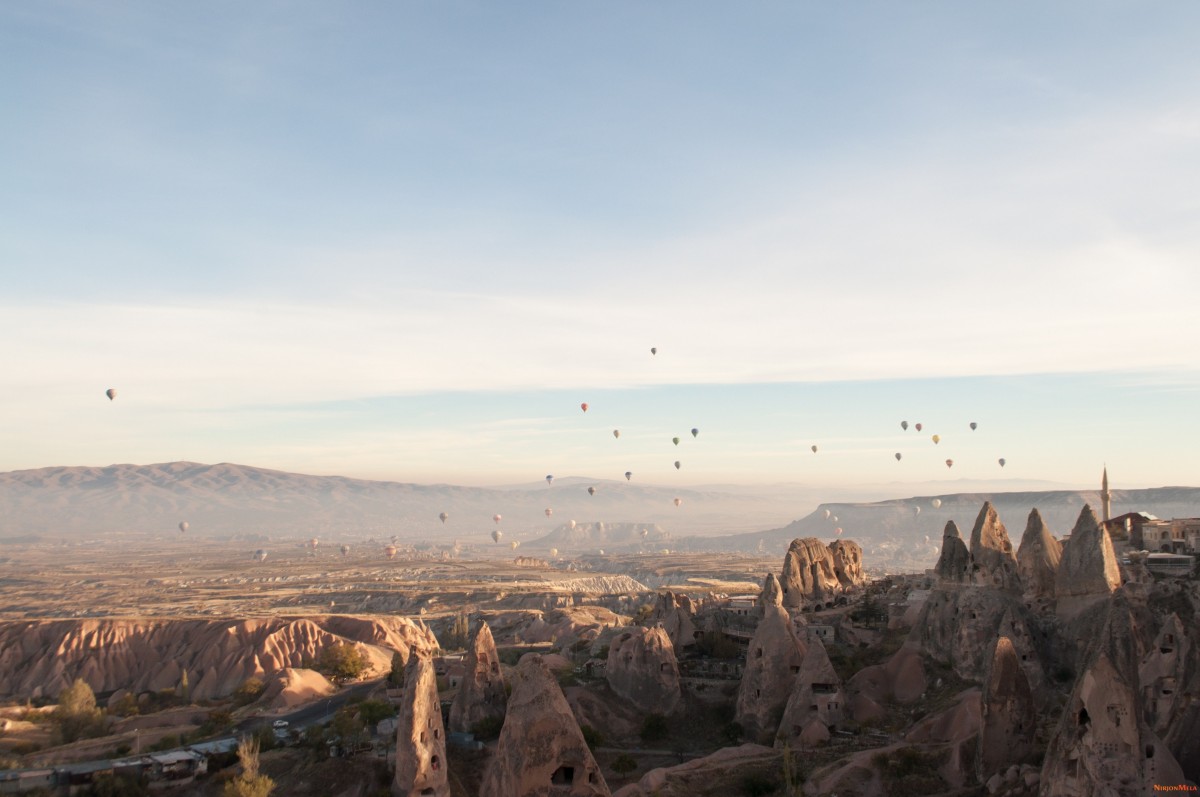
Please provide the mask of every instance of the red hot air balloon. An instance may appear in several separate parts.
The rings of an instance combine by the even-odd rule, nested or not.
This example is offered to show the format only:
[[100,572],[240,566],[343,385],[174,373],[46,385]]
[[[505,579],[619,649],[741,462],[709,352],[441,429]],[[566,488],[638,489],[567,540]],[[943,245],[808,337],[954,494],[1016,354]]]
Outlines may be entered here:
[[916,423],[915,426],[915,430],[918,432],[922,431],[923,425],[920,423]]
[[587,412],[589,407],[588,403],[585,402],[580,405],[582,411],[586,413]]

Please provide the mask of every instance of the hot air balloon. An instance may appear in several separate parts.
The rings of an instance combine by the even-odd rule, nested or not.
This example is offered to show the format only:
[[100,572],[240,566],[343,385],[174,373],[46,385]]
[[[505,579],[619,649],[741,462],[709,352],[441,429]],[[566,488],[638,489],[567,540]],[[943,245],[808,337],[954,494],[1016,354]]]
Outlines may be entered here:
[[620,435],[620,433],[619,429],[613,429],[613,437],[619,439]]
[[441,512],[438,517],[444,525],[448,518],[448,514],[445,512]]
[[591,485],[588,489],[589,496],[590,495],[594,495],[596,492],[596,487],[592,486]]
[[953,465],[953,460],[948,458],[945,462],[947,468],[951,468]]
[[935,434],[930,437],[935,445],[939,443],[940,441],[940,436],[936,434]]
[[921,507],[920,506],[916,506],[912,509],[914,509],[914,514],[919,515],[921,511]]
[[657,348],[655,347],[651,347],[650,351],[652,355],[656,355],[657,353]]
[[640,535],[642,539],[646,539],[647,538],[649,534],[649,530],[647,529],[642,529],[640,533]]
[[831,516],[831,510],[827,509],[823,510],[823,512],[825,519],[829,519]]
[[679,446],[680,438],[678,437],[674,437],[673,436],[672,441],[675,446]]
[[901,422],[901,428],[906,431],[908,428],[908,423],[906,420]]
[[548,485],[552,484],[554,478],[553,475],[546,475],[545,479]]
[[397,553],[398,548],[394,545],[387,545],[384,550],[385,554],[388,559],[394,559]]
[[977,423],[975,422],[970,422],[969,426],[972,431],[973,431],[977,429]]
[[548,507],[544,510],[547,517],[551,517],[553,514],[553,509]]
[[921,423],[916,423],[914,429],[918,432],[922,431],[923,427]]
[[1005,467],[1006,462],[1005,458],[1000,458],[999,460],[998,458],[998,463],[1001,467]]
[[681,505],[682,503],[682,499],[678,497],[677,497],[673,499],[674,505],[677,507]]
[[510,549],[514,551],[519,547],[520,543],[519,541],[515,540],[510,542]]
[[697,428],[691,428],[691,433],[694,438],[697,438],[699,433],[699,429]]
[[936,509],[940,508],[942,503],[941,499],[936,498],[931,501],[931,505]]
[[837,527],[839,528],[836,528],[835,532],[837,536],[841,536],[843,534],[843,530],[841,527]]
[[589,407],[588,403],[585,402],[580,405],[582,411],[586,413]]
[[924,541],[927,546],[930,542],[930,537],[927,535],[925,535],[924,540]]
[[340,548],[340,553],[344,556],[348,556],[351,547],[347,544],[343,544]]
[[812,444],[811,449],[812,453],[817,453],[818,449],[818,446]]
[[899,452],[895,452],[894,456],[897,461],[900,461],[902,458],[902,454]]
[[576,528],[577,524],[575,520],[572,519],[568,521],[568,525],[570,529],[574,530]]
[[555,559],[558,555],[558,549],[556,548],[551,548],[549,552],[550,557]]
[[495,543],[499,543],[503,536],[503,534],[500,530],[496,529],[491,533],[491,537]]
[[627,481],[631,480],[632,475],[633,475],[631,471],[627,471],[623,474],[627,480]]
[[493,517],[493,521],[497,524],[501,523],[502,517],[500,514],[495,514]]
[[110,388],[106,390],[106,396],[111,400],[115,399],[117,393],[116,389]]
[[311,539],[309,544],[311,548],[315,550],[318,546],[319,542],[318,538],[311,538]]
[[599,549],[598,551],[599,555],[603,556],[605,552],[604,553],[604,549]]
[[265,561],[268,555],[267,551],[263,549],[257,549],[254,554],[254,559],[259,562]]
[[833,515],[831,519],[832,522],[837,523],[839,519],[837,515]]
[[681,462],[679,461],[674,461],[674,466],[677,470],[681,469]]
[[181,521],[178,526],[181,533],[187,532],[189,528],[189,523],[186,521]]

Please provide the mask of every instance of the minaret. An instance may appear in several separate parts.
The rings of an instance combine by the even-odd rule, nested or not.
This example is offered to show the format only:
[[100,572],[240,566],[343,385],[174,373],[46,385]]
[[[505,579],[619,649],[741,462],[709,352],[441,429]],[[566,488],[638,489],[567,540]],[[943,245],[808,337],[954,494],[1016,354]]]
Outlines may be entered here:
[[1102,506],[1102,519],[1105,523],[1111,520],[1111,494],[1108,481],[1107,470],[1105,465],[1102,478],[1102,487],[1100,495]]

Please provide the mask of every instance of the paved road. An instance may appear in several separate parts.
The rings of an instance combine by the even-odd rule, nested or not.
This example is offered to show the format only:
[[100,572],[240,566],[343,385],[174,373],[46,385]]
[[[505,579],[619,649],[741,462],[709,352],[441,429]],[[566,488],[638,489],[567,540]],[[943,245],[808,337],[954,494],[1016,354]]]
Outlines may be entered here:
[[345,688],[327,698],[287,714],[251,717],[243,720],[235,727],[237,732],[251,731],[261,726],[270,726],[277,720],[286,720],[289,724],[289,730],[301,730],[309,725],[322,723],[330,720],[337,711],[354,697],[362,698],[381,685],[383,679],[374,679]]

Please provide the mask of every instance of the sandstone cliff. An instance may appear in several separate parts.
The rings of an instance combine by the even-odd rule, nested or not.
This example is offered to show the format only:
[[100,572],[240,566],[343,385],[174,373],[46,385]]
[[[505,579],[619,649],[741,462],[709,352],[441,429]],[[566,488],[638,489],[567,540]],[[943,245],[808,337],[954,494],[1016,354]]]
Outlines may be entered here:
[[479,797],[545,797],[549,795],[569,795],[573,797],[610,797],[611,793],[554,676],[539,655],[526,654],[512,675],[513,688],[503,729],[482,783]]
[[648,620],[650,625],[661,625],[670,637],[674,649],[678,651],[687,646],[694,645],[696,641],[696,628],[694,624],[696,609],[688,595],[676,595],[669,591],[658,593],[655,606]]
[[97,692],[125,689],[137,692],[176,688],[184,668],[189,674],[191,697],[198,700],[227,696],[251,676],[259,677],[317,660],[323,648],[333,643],[355,643],[366,653],[376,674],[388,672],[393,652],[398,651],[406,661],[412,648],[427,653],[437,648],[436,638],[422,625],[397,617],[358,617],[338,615],[307,618],[266,618],[238,620],[97,620],[13,621],[0,623],[0,691],[10,697],[54,696],[76,678],[83,678]]
[[607,682],[615,693],[637,705],[645,712],[667,715],[676,709],[681,698],[679,671],[671,640],[663,627],[631,628],[617,635],[611,643],[606,668]]
[[824,603],[842,590],[837,575],[833,554],[825,544],[816,538],[793,539],[786,553],[780,579],[784,605],[789,608],[802,608],[808,603]]
[[856,541],[838,539],[830,544],[829,548],[833,558],[835,574],[843,589],[861,586],[867,582],[862,569],[863,557],[863,548]]
[[938,561],[935,566],[935,572],[941,584],[951,584],[964,583],[969,580],[971,569],[971,559],[969,551],[956,524],[952,521],[948,521],[944,529],[942,543]]

